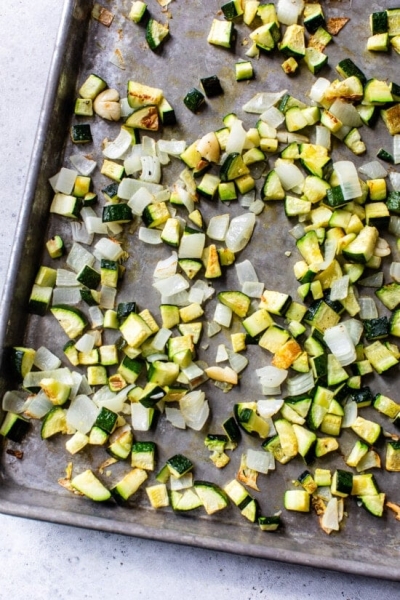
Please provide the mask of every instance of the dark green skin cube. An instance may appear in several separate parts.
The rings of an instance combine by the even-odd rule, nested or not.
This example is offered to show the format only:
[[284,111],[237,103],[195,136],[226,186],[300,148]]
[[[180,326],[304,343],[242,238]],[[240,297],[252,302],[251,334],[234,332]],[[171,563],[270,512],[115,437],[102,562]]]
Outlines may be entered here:
[[123,302],[118,304],[117,309],[117,317],[120,323],[121,323],[128,317],[130,313],[135,313],[136,311],[136,302]]
[[81,299],[89,306],[97,306],[98,304],[97,300],[93,297],[91,289],[87,288],[81,288],[80,291]]
[[328,205],[329,207],[333,208],[337,208],[349,202],[345,200],[340,186],[336,186],[328,189],[324,203]]
[[219,78],[215,75],[200,79],[206,97],[214,97],[223,94],[223,90]]
[[99,286],[101,278],[100,274],[96,270],[92,268],[87,265],[80,271],[77,277],[78,281],[90,289],[95,289]]
[[379,11],[372,13],[371,17],[372,31],[372,35],[384,33],[388,32],[388,19],[386,11]]
[[104,407],[102,407],[98,416],[95,422],[94,426],[100,428],[106,432],[110,434],[113,430],[118,417],[118,415],[112,411]]
[[143,363],[141,361],[133,359],[128,356],[125,356],[121,363],[121,366],[129,370],[130,371],[139,375],[143,367]]
[[205,98],[203,94],[196,88],[192,88],[186,95],[183,101],[186,107],[194,113],[196,113],[205,102]]
[[390,191],[388,195],[386,202],[387,208],[392,212],[397,213],[395,214],[400,214],[400,192],[396,191]]
[[210,450],[214,450],[223,451],[225,446],[229,440],[227,435],[219,434],[208,434],[205,439],[204,443],[206,447]]
[[151,453],[155,454],[156,446],[154,442],[135,442],[132,446],[132,453]]
[[259,526],[264,530],[267,531],[275,531],[282,525],[280,516],[269,516],[271,517],[264,516],[260,516],[258,519]]
[[373,399],[373,395],[369,387],[366,386],[358,390],[352,390],[350,394],[351,401],[355,401],[360,408],[363,407],[370,406]]
[[112,201],[116,200],[118,196],[117,195],[119,184],[116,182],[110,184],[101,190],[107,200]]
[[162,387],[158,386],[156,386],[152,391],[145,396],[141,398],[140,399],[140,403],[147,408],[151,408],[155,406],[166,394],[166,393]]
[[344,78],[352,76],[356,76],[361,82],[363,87],[367,81],[365,74],[360,70],[350,58],[343,59],[338,65],[338,70],[341,75],[343,71],[343,76]]
[[189,471],[193,468],[193,464],[188,458],[181,454],[177,454],[167,460],[167,466],[171,467],[181,475]]
[[365,336],[367,340],[371,341],[384,338],[389,335],[390,325],[389,319],[386,316],[378,318],[365,320],[363,321]]
[[377,159],[378,158],[390,164],[394,164],[394,159],[393,155],[389,153],[389,152],[382,148],[378,151],[377,155]]
[[117,204],[108,205],[103,207],[102,218],[102,222],[105,223],[119,221],[129,221],[133,219],[132,209],[125,203],[121,203]]
[[237,443],[241,440],[241,435],[240,430],[233,416],[232,416],[223,423],[222,426],[226,433],[230,441],[233,442]]
[[6,417],[8,421],[7,426],[7,430],[4,430],[4,421],[2,427],[2,432],[4,436],[8,439],[17,443],[20,443],[27,432],[30,426],[30,422],[18,415],[14,414],[8,413]]
[[353,473],[343,470],[339,469],[337,471],[337,491],[347,494],[351,494],[353,482]]
[[101,269],[110,270],[110,271],[114,271],[118,270],[118,263],[115,261],[110,260],[106,259],[101,259]]
[[72,142],[77,144],[84,143],[90,143],[93,141],[91,131],[90,124],[78,124],[72,126],[70,131],[71,135]]

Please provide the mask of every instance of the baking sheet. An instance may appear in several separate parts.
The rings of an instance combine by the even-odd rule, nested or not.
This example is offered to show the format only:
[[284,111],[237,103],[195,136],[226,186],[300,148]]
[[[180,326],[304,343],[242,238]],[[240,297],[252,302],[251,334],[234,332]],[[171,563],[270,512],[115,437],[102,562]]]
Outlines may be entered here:
[[[162,88],[177,114],[178,126],[166,129],[164,137],[193,140],[203,133],[220,128],[225,114],[234,110],[243,120],[246,128],[254,125],[258,117],[243,113],[240,107],[258,91],[277,91],[285,89],[302,100],[315,79],[303,65],[299,76],[289,80],[280,69],[281,56],[263,56],[255,63],[256,77],[254,81],[235,83],[234,62],[245,57],[247,28],[240,23],[234,52],[210,46],[206,39],[212,20],[218,13],[220,2],[183,1],[175,0],[169,5],[171,37],[160,54],[151,53],[144,41],[144,29],[126,19],[132,2],[125,0],[107,2],[105,7],[116,15],[109,30],[90,17],[92,1],[70,1],[66,2],[21,215],[7,283],[2,302],[0,338],[4,347],[1,377],[2,390],[9,388],[5,357],[10,346],[23,344],[38,347],[43,343],[59,354],[60,331],[51,316],[26,318],[26,304],[38,265],[50,263],[42,251],[44,229],[46,239],[57,232],[68,237],[69,225],[57,216],[48,221],[47,211],[52,195],[47,181],[62,165],[69,166],[67,158],[73,150],[67,136],[77,88],[91,71],[98,73],[123,94],[129,78]],[[183,515],[174,514],[171,509],[156,512],[150,509],[144,491],[135,495],[127,508],[97,504],[71,495],[56,484],[70,458],[64,450],[65,438],[41,442],[35,426],[23,444],[24,458],[20,461],[3,452],[1,466],[0,510],[5,513],[257,556],[395,579],[399,579],[399,530],[392,516],[376,519],[357,507],[353,498],[349,503],[349,516],[340,534],[328,537],[320,529],[315,515],[284,514],[285,528],[270,536],[247,522],[233,506],[211,517],[199,510]],[[294,242],[286,233],[290,226],[280,206],[267,206],[257,223],[251,245],[240,254],[240,261],[250,257],[260,278],[269,288],[294,292],[297,286],[291,274],[297,255],[285,256],[285,250],[294,251]],[[368,30],[368,17],[361,1],[348,2],[323,2],[327,16],[350,16],[351,21],[327,49],[331,66],[321,74],[332,80],[335,76],[334,65],[344,57],[350,57],[371,76],[383,73],[396,82],[397,56],[377,56],[364,51]],[[154,434],[136,433],[135,438],[142,441],[154,435],[159,451],[159,466],[173,453],[180,451],[194,459],[196,479],[209,479],[222,485],[233,478],[245,447],[259,447],[257,440],[247,437],[232,456],[232,463],[221,472],[214,468],[203,445],[204,432],[177,432],[161,416]],[[118,300],[136,299],[141,308],[148,307],[156,313],[158,298],[152,291],[149,278],[157,261],[171,253],[167,247],[148,248],[138,243],[136,227],[130,227],[123,239],[129,253],[128,274]],[[239,389],[226,395],[209,383],[204,386],[212,413],[209,431],[218,432],[221,421],[229,415],[234,402],[253,400],[261,396],[251,368],[244,370]],[[254,493],[265,515],[282,509],[283,492],[305,468],[299,458],[266,477],[259,476],[260,494]],[[208,100],[205,109],[195,116],[183,106],[182,99],[190,88],[199,86],[199,78],[216,74],[221,79],[224,97]],[[76,473],[91,465],[95,468],[105,459],[104,450],[92,448],[73,458]],[[97,121],[92,128],[95,142],[92,149],[100,163],[99,145],[104,137],[115,138],[120,126]],[[391,140],[382,126],[374,131],[361,130],[373,157],[380,145],[390,149]],[[234,216],[243,212],[238,202],[226,207],[201,201],[201,209],[207,218],[222,211]],[[397,474],[378,473],[376,477],[383,490],[395,501]],[[216,343],[229,343],[228,335],[220,334],[217,340],[202,339],[202,344],[211,343],[207,350],[200,348],[200,358],[213,363]],[[251,365],[267,364],[269,357],[257,347],[250,347],[247,353]],[[232,268],[215,286],[218,290],[238,288],[235,272]],[[165,183],[173,183],[183,166],[176,161],[165,172]],[[386,377],[379,390],[396,398],[395,377]],[[126,69],[118,69],[109,61],[117,48],[122,53]],[[165,21],[167,17],[155,0],[148,5],[155,18]],[[355,437],[345,432],[341,437],[341,447],[350,448]],[[339,458],[333,457],[323,462],[328,467],[345,466]],[[108,180],[96,174],[95,189],[102,189]],[[392,2],[374,4],[370,11],[396,5]],[[207,305],[206,317],[211,318],[216,304],[214,300]],[[349,151],[336,150],[333,158],[349,158]],[[368,156],[357,159],[350,156],[358,164],[367,162]]]

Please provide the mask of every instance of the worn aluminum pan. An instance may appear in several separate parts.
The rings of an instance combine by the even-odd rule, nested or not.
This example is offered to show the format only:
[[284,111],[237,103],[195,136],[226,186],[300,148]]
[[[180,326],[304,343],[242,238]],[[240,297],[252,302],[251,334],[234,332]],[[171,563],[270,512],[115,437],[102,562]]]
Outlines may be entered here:
[[[315,79],[303,65],[299,76],[289,80],[280,68],[282,57],[263,56],[255,62],[256,78],[249,82],[235,83],[234,63],[245,56],[247,29],[239,24],[235,53],[211,46],[204,40],[220,6],[219,0],[184,2],[177,0],[169,5],[171,37],[160,54],[151,53],[144,42],[144,30],[126,19],[131,3],[127,0],[114,0],[106,5],[116,16],[109,30],[90,18],[92,0],[66,0],[25,193],[1,308],[0,339],[2,392],[11,385],[6,365],[7,348],[23,344],[38,347],[44,343],[59,354],[60,330],[52,318],[27,317],[25,307],[38,266],[47,260],[42,251],[43,239],[60,232],[68,239],[70,226],[57,217],[47,220],[51,191],[47,181],[67,160],[73,149],[68,139],[68,131],[77,87],[90,72],[97,72],[123,93],[128,78],[163,88],[166,96],[177,112],[179,125],[166,133],[166,137],[193,140],[205,132],[219,128],[226,113],[236,111],[247,127],[253,126],[257,118],[243,113],[240,107],[258,91],[278,91],[285,88],[302,100]],[[400,533],[393,518],[375,519],[351,502],[345,526],[340,534],[327,537],[320,529],[315,515],[285,514],[285,529],[270,536],[244,520],[234,506],[211,517],[199,511],[183,515],[149,509],[144,492],[137,494],[127,507],[93,503],[73,496],[57,484],[70,457],[66,456],[63,439],[42,442],[35,426],[23,444],[24,458],[20,462],[3,451],[0,466],[0,511],[8,514],[196,546],[377,577],[400,579],[399,552]],[[268,288],[295,292],[296,284],[291,274],[295,260],[294,241],[287,233],[290,226],[280,207],[268,206],[258,220],[252,243],[241,255],[240,259],[251,258],[261,281],[265,281]],[[335,79],[334,65],[347,55],[370,74],[396,80],[396,56],[376,56],[364,50],[368,32],[368,17],[362,0],[350,2],[325,2],[327,16],[349,16],[352,21],[328,49],[331,67],[322,74]],[[204,433],[189,432],[177,433],[161,416],[154,437],[159,447],[159,464],[179,450],[194,459],[197,479],[210,479],[222,485],[234,477],[242,449],[237,450],[227,468],[218,472],[210,462],[203,444]],[[156,310],[159,301],[149,283],[149,274],[159,258],[168,256],[169,250],[163,247],[157,252],[139,245],[133,227],[124,238],[130,256],[121,299],[136,299],[141,307]],[[212,410],[210,432],[220,431],[219,422],[228,415],[235,401],[257,399],[261,392],[248,367],[237,390],[225,395],[208,382],[205,388]],[[265,515],[282,509],[282,494],[305,468],[298,459],[266,478],[259,477],[261,492],[257,496]],[[199,77],[219,75],[225,92],[223,97],[209,100],[204,110],[195,116],[183,106],[182,99],[190,88],[199,86]],[[361,131],[372,150],[370,156],[355,160],[359,165],[374,156],[380,145],[390,149],[390,140],[381,123],[375,131]],[[103,450],[95,449],[73,458],[76,472],[89,466],[98,467],[105,457]],[[100,158],[99,146],[103,137],[115,138],[119,126],[96,122],[94,152]],[[378,473],[377,480],[390,497],[396,500],[397,474]],[[236,273],[232,270],[216,285],[216,289],[236,289]],[[380,390],[397,398],[396,377],[391,376],[380,384]],[[266,364],[268,358],[255,347],[250,347],[248,353],[252,365]],[[200,350],[200,357],[213,363],[216,341],[204,339],[210,348]],[[207,219],[221,209],[221,205],[203,202],[201,207]],[[125,62],[125,70],[119,69],[109,61],[118,48]],[[166,183],[172,183],[181,169],[176,161],[166,175]],[[165,20],[165,16],[155,0],[149,4],[154,17]],[[355,438],[343,433],[340,445],[348,450]],[[233,216],[244,211],[235,203],[223,209]],[[324,463],[327,467],[344,466],[342,460],[331,458]],[[95,185],[98,190],[105,184],[105,179],[96,174]],[[336,149],[334,158],[349,157],[350,152]],[[243,446],[258,447],[258,441],[248,438]],[[215,305],[213,301],[207,308],[206,316],[211,319]],[[396,5],[374,2],[374,10]],[[147,439],[151,434],[137,434],[137,439]],[[294,250],[290,258],[285,256],[285,250]],[[223,336],[217,343],[229,341]]]

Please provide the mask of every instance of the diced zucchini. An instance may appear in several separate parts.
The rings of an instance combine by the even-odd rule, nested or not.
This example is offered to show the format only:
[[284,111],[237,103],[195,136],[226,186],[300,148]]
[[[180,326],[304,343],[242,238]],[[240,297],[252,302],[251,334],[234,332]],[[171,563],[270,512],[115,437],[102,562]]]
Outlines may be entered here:
[[82,494],[94,501],[106,501],[110,499],[111,495],[110,491],[104,486],[91,470],[86,470],[72,479],[71,482],[72,487]]
[[303,490],[286,490],[284,497],[284,505],[285,509],[290,511],[305,512],[310,512],[310,495],[307,491]]

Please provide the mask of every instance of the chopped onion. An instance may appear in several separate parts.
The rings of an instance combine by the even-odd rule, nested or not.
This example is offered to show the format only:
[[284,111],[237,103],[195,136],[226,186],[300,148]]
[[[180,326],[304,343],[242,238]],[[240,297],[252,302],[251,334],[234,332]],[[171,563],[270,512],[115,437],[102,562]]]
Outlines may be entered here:
[[115,301],[117,292],[117,289],[107,286],[102,285],[100,291],[100,306],[105,309],[113,309],[115,305]]
[[272,106],[262,113],[260,117],[263,121],[272,127],[276,129],[285,121],[285,117],[283,113],[279,109],[274,106]]
[[52,305],[62,304],[66,304],[72,306],[79,304],[81,300],[80,288],[76,287],[57,287],[53,289],[52,300]]
[[263,395],[272,396],[279,396],[281,393],[281,386],[262,385],[262,379],[260,379],[261,386],[261,390]]
[[182,204],[185,206],[189,214],[194,211],[195,206],[194,202],[194,198],[190,192],[185,189],[181,187],[176,187],[176,191]]
[[291,396],[295,396],[300,395],[309,391],[313,388],[314,384],[314,380],[312,371],[310,370],[308,373],[300,374],[288,379],[287,382],[288,394]]
[[358,409],[357,404],[354,400],[350,400],[345,403],[343,407],[344,413],[341,426],[343,428],[348,428],[352,426],[355,421],[357,417]]
[[153,347],[157,350],[161,351],[164,349],[166,344],[168,340],[172,334],[172,330],[165,328],[161,328],[156,334],[153,339],[152,342],[152,347]]
[[152,193],[151,193],[145,188],[140,188],[135,192],[129,200],[127,204],[132,210],[135,215],[141,216],[145,208],[154,201],[154,197]]
[[178,262],[176,252],[172,252],[171,256],[166,259],[162,260],[158,262],[154,271],[153,276],[156,279],[161,279],[169,277],[176,274]]
[[293,238],[297,240],[301,238],[305,233],[305,227],[303,224],[299,223],[298,223],[289,231],[290,235],[292,235]]
[[250,58],[257,58],[258,60],[260,53],[260,51],[256,43],[254,42],[253,42],[245,53],[245,55],[249,57]]
[[338,499],[336,497],[332,497],[329,501],[321,518],[321,527],[328,532],[333,531],[338,531],[339,529]]
[[69,267],[77,273],[79,273],[83,267],[88,266],[92,266],[95,261],[95,257],[78,243],[74,242],[70,251],[67,258],[66,263]]
[[264,210],[265,209],[265,205],[263,201],[259,199],[258,199],[251,203],[248,210],[256,215],[260,215]]
[[213,320],[220,325],[224,327],[229,328],[231,323],[232,317],[232,310],[230,307],[226,306],[221,303],[217,303],[214,314]]
[[59,268],[56,274],[56,285],[59,287],[77,287],[81,284],[76,280],[76,273],[68,270]]
[[55,192],[59,192],[68,195],[72,193],[78,174],[76,170],[69,169],[64,167],[62,167],[56,176],[52,178],[51,183],[53,188]]
[[141,157],[142,168],[142,172],[140,178],[142,181],[159,184],[161,178],[161,166],[158,157],[148,156]]
[[107,223],[103,223],[102,218],[100,217],[95,216],[93,217],[88,217],[85,222],[88,232],[92,234],[98,234],[107,235],[108,232],[107,227]]
[[347,366],[356,360],[356,352],[354,343],[350,336],[349,332],[343,324],[339,324],[325,330],[324,335],[324,341],[328,346],[332,353],[341,365],[342,366]]
[[85,434],[88,433],[94,424],[99,413],[99,409],[93,401],[87,395],[79,395],[72,400],[68,409],[67,408],[66,416],[67,424],[81,433]]
[[239,263],[235,263],[236,274],[239,282],[242,286],[246,282],[257,282],[259,281],[255,270],[253,264],[247,259]]
[[338,177],[343,195],[345,201],[354,199],[362,196],[362,192],[360,183],[355,165],[350,161],[339,161],[334,164],[334,170]]
[[249,360],[244,356],[239,353],[233,352],[229,350],[228,351],[228,355],[230,367],[237,373],[239,373],[244,370],[247,366],[249,362]]
[[379,237],[376,243],[374,250],[374,256],[383,257],[389,256],[391,254],[391,250],[389,245],[387,241],[384,239]]
[[2,402],[2,407],[3,411],[10,412],[17,414],[22,414],[29,404],[31,400],[26,393],[16,390],[11,391],[6,391],[3,397]]
[[186,424],[183,416],[180,410],[179,409],[166,406],[165,408],[165,412],[166,418],[173,426],[179,429],[186,429]]
[[392,171],[389,174],[389,179],[394,191],[400,191],[400,173]]
[[278,176],[285,190],[290,190],[297,186],[302,184],[304,180],[304,176],[300,169],[293,163],[288,160],[282,159],[277,159],[275,163],[274,169]]
[[132,143],[132,139],[131,135],[127,129],[121,128],[120,132],[116,139],[112,142],[108,143],[103,150],[103,155],[107,158],[111,160],[122,159],[126,153],[130,148]]
[[393,152],[394,164],[399,164],[400,162],[400,136],[399,134],[395,134],[394,136],[393,134]]
[[184,395],[179,402],[181,412],[187,426],[197,431],[201,430],[207,420],[209,413],[209,406],[203,391],[197,390]]
[[161,279],[153,283],[153,287],[154,287],[158,290],[160,294],[167,295],[173,292],[175,294],[187,289],[189,285],[188,281],[180,274],[177,274]]
[[29,417],[27,418],[41,419],[54,407],[53,403],[49,400],[46,394],[41,390],[35,397],[31,397],[30,401],[27,407],[24,412],[24,416]]
[[91,321],[91,325],[93,328],[102,327],[104,322],[104,316],[101,310],[98,306],[91,306],[88,310]]
[[300,15],[304,8],[304,0],[278,0],[276,8],[277,15],[279,22],[285,25],[289,25],[296,24]]
[[133,402],[131,405],[131,410],[132,428],[137,431],[148,431],[151,425],[153,413],[153,409],[148,408],[144,406],[139,402]]
[[202,290],[204,295],[204,301],[210,299],[213,295],[215,291],[215,289],[208,283],[202,280],[198,280],[193,284],[192,288]]
[[348,275],[345,275],[333,281],[331,287],[331,291],[330,296],[331,300],[342,300],[346,298],[348,294],[350,279]]
[[125,119],[133,113],[135,109],[130,106],[129,103],[128,99],[126,97],[120,99],[121,115],[121,117]]
[[244,208],[249,208],[255,200],[255,190],[250,190],[250,191],[246,193],[241,196],[239,201],[240,205]]
[[161,152],[164,152],[171,155],[179,156],[183,153],[187,146],[186,141],[182,140],[165,140],[159,139],[157,145]]
[[283,90],[280,92],[260,92],[255,94],[249,102],[248,102],[242,107],[244,112],[255,114],[261,114],[265,112],[269,107],[276,105],[279,101],[287,92],[287,90]]
[[41,346],[36,351],[33,364],[40,370],[50,370],[59,368],[61,365],[61,360],[45,347]]
[[252,213],[246,213],[232,219],[225,240],[226,246],[234,253],[238,252],[244,249],[250,240],[255,224],[255,215]]
[[71,220],[70,224],[72,235],[72,239],[76,242],[80,242],[89,245],[93,242],[93,233],[89,232],[88,231],[84,222],[72,221]]
[[80,174],[84,176],[90,176],[96,168],[97,164],[94,160],[88,159],[85,155],[81,154],[77,154],[70,156],[70,161]]
[[188,235],[183,235],[181,239],[178,252],[179,258],[196,258],[200,259],[203,254],[206,239],[204,233],[196,233]]
[[360,117],[358,112],[353,104],[348,103],[340,99],[336,99],[330,107],[329,110],[333,115],[345,125],[351,127],[359,127],[362,125],[362,121]]
[[219,344],[217,348],[217,352],[215,360],[216,364],[217,363],[223,362],[228,360],[228,355],[226,347],[224,344]]
[[360,308],[359,316],[361,320],[367,320],[371,319],[378,318],[378,312],[375,301],[370,297],[358,297],[358,301]]
[[397,237],[400,237],[400,217],[396,216],[391,216],[390,219],[389,224],[388,231]]
[[207,236],[211,239],[218,241],[224,241],[229,225],[229,214],[220,214],[212,217],[209,222],[207,230]]
[[361,472],[373,468],[381,468],[381,460],[379,454],[375,451],[371,449],[363,456],[359,462],[356,467],[357,472]]
[[318,126],[315,126],[315,143],[328,149],[328,151],[331,147],[331,134],[329,130],[325,127],[316,125]]
[[183,291],[175,293],[171,295],[162,295],[161,302],[161,304],[170,304],[182,307],[185,306],[189,306],[188,293],[185,289]]
[[215,321],[212,321],[207,323],[207,336],[210,338],[217,334],[221,331],[221,327],[218,322],[217,324]]
[[267,474],[271,464],[271,457],[274,458],[270,452],[266,452],[262,450],[254,450],[250,448],[246,452],[246,463],[248,468],[256,471],[260,473]]
[[346,328],[350,336],[353,341],[354,345],[358,344],[362,336],[363,332],[363,324],[358,319],[350,318],[343,322],[343,324]]
[[246,132],[240,119],[237,119],[233,121],[227,140],[225,150],[227,154],[233,153],[237,153],[241,154],[243,150],[245,144],[246,138]]
[[358,281],[357,283],[362,286],[365,287],[379,288],[383,285],[384,277],[383,272],[381,271],[376,273],[372,275],[359,280]]
[[393,280],[397,282],[400,282],[400,263],[398,262],[393,262],[390,267],[390,275]]
[[192,303],[200,304],[201,305],[204,301],[204,291],[199,288],[196,288],[192,287],[189,292],[188,297],[189,302]]
[[149,229],[144,227],[140,227],[138,237],[140,241],[153,245],[158,245],[163,243],[161,237],[161,231],[154,229]]
[[309,95],[311,99],[315,102],[320,104],[324,97],[325,92],[331,83],[327,78],[319,77],[314,83],[310,90]]
[[93,349],[94,348],[95,340],[94,336],[90,333],[85,333],[75,344],[76,349],[80,352],[86,353],[90,353]]
[[128,175],[137,174],[141,171],[142,167],[141,158],[139,155],[132,153],[124,159],[124,165],[125,173]]
[[359,172],[365,175],[370,179],[384,178],[387,177],[388,173],[387,171],[379,161],[375,160],[362,165],[358,168]]
[[116,261],[123,256],[123,250],[118,242],[112,240],[107,238],[101,238],[95,245],[96,255],[102,258]]
[[163,186],[159,184],[130,178],[124,178],[121,182],[118,187],[118,197],[123,200],[129,200],[135,192],[142,188],[146,188],[150,193],[155,194],[163,190]]
[[261,298],[262,294],[264,290],[264,283],[260,282],[256,282],[246,281],[242,284],[242,287],[241,291],[245,294],[251,298],[257,298],[257,299]]
[[273,398],[269,399],[257,400],[257,411],[260,416],[264,418],[270,418],[276,414],[277,414],[284,404],[284,400],[281,398]]

